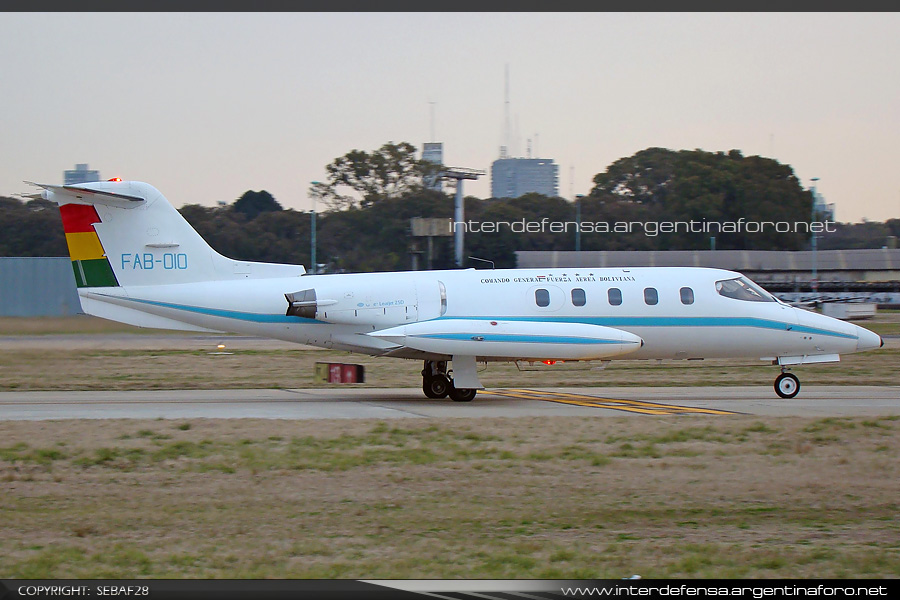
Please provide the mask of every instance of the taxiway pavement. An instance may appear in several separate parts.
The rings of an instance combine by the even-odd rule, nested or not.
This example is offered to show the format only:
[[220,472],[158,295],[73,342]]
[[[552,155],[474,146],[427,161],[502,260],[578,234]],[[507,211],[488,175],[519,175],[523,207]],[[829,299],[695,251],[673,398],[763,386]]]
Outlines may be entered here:
[[595,417],[628,416],[651,418],[666,415],[706,415],[712,418],[734,415],[777,416],[879,416],[900,415],[900,386],[807,386],[793,399],[779,399],[768,386],[734,386],[730,387],[643,387],[492,389],[482,391],[469,403],[426,399],[418,388],[397,388],[336,387],[307,389],[235,389],[199,390],[0,392],[0,420],[255,418],[296,420],[324,419],[466,418],[566,416]]

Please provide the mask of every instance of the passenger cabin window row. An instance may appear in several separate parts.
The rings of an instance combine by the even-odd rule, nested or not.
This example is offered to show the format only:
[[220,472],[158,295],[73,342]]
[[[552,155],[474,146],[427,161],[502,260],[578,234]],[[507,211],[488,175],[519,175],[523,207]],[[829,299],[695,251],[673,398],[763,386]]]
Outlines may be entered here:
[[[543,308],[550,305],[550,294],[548,290],[543,288],[535,289],[535,299],[536,305]],[[580,288],[575,288],[571,290],[571,299],[573,306],[581,307],[586,305],[586,293],[584,289]],[[623,302],[623,298],[621,289],[617,288],[609,288],[607,291],[608,303],[612,306],[620,306]],[[650,305],[657,305],[659,302],[659,295],[657,289],[652,287],[648,287],[643,290],[645,304]],[[681,303],[685,305],[690,305],[694,303],[694,293],[691,287],[683,287],[679,290]],[[718,288],[720,293],[727,295],[722,292],[722,288]]]

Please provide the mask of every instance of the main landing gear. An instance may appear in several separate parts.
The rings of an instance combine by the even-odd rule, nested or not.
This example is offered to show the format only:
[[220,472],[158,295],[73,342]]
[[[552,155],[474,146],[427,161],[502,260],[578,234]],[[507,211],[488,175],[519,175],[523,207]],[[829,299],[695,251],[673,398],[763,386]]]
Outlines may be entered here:
[[473,400],[477,393],[477,389],[465,388],[457,388],[453,385],[453,381],[448,373],[447,366],[447,361],[437,361],[425,360],[422,372],[423,380],[423,391],[428,398],[437,399],[449,396],[453,401],[460,402],[468,402]]
[[778,396],[782,398],[789,399],[795,397],[798,393],[800,389],[800,383],[797,377],[783,368],[781,374],[775,379],[774,388]]

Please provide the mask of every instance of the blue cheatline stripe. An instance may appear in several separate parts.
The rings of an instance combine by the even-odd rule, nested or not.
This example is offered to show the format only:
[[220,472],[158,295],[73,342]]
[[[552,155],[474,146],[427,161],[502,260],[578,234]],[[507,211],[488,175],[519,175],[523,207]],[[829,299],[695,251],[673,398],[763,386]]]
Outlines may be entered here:
[[262,323],[283,323],[324,324],[323,322],[313,319],[276,314],[264,314],[216,309],[156,301],[133,298],[113,296],[118,299],[168,308],[210,316]]
[[772,320],[752,317],[551,317],[479,317],[438,317],[443,320],[491,320],[588,324],[611,327],[747,327],[769,329],[784,331],[788,330],[858,340],[857,336],[829,330]]
[[504,334],[487,334],[445,333],[443,334],[430,334],[414,335],[409,337],[422,338],[473,341],[473,337],[480,337],[484,339],[476,341],[493,342],[541,343],[564,344],[636,344],[640,342],[579,337],[551,336]]
[[[433,320],[473,320],[486,321],[490,320],[567,323],[586,324],[613,327],[748,327],[770,329],[783,331],[788,329],[799,332],[817,334],[856,340],[858,336],[823,329],[765,319],[750,317],[526,317],[471,316],[473,317],[439,317]],[[110,296],[118,299],[218,317],[262,323],[283,323],[326,324],[319,320],[276,314],[265,314],[226,310],[116,296]]]

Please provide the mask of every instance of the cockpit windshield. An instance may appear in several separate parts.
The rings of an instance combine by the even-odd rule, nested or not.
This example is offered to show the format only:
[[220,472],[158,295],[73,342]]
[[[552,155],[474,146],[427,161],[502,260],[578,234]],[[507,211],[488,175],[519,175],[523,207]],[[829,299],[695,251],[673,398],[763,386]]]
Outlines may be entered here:
[[725,297],[746,301],[763,302],[775,302],[774,298],[764,290],[749,280],[743,277],[733,279],[717,281],[715,285],[718,293]]

